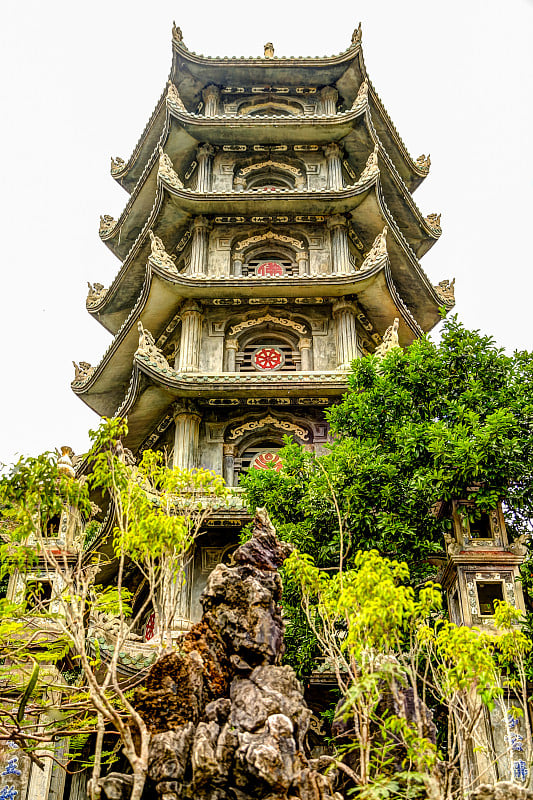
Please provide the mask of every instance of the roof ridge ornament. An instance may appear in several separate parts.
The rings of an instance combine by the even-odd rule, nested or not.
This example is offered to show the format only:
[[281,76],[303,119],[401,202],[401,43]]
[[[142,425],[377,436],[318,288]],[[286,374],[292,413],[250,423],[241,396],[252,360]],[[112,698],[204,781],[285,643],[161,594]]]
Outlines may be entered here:
[[182,31],[180,27],[176,25],[175,21],[173,21],[172,31],[172,35],[173,41],[177,42],[178,43],[183,43],[183,35]]
[[392,325],[388,327],[383,336],[382,342],[375,350],[374,355],[377,356],[380,360],[392,350],[400,347],[398,335],[399,321],[398,316],[394,321]]
[[351,39],[351,46],[354,47],[360,44],[362,40],[362,25],[359,21],[358,27],[353,31]]
[[115,158],[111,157],[111,174],[113,175],[118,174],[123,171],[126,165],[125,160],[119,157]]
[[371,269],[386,258],[388,257],[388,253],[386,244],[386,240],[388,229],[386,225],[380,234],[377,235],[370,250],[366,256],[360,268],[360,271],[365,271]]
[[167,104],[181,111],[187,111],[187,110],[179,94],[177,87],[169,79],[167,86],[166,100]]
[[431,213],[426,216],[425,219],[426,223],[434,230],[440,233],[442,232],[442,228],[440,222],[441,218],[441,214]]
[[108,234],[116,225],[116,221],[111,215],[105,214],[100,216],[99,233],[100,236],[104,236]]
[[157,346],[153,336],[149,330],[143,327],[142,321],[138,319],[137,326],[139,334],[139,344],[135,356],[141,356],[146,358],[158,367],[166,370],[170,370],[170,365],[160,349]]
[[363,184],[369,181],[379,175],[380,170],[378,162],[378,156],[379,146],[376,142],[374,149],[368,158],[365,166],[358,180],[356,185]]
[[365,79],[361,84],[358,91],[357,95],[352,105],[352,111],[358,110],[364,106],[368,104],[368,96],[369,90],[368,81]]
[[158,265],[177,274],[177,268],[174,262],[175,257],[169,255],[160,237],[156,236],[151,229],[148,230],[151,242],[151,254],[149,258]]
[[430,167],[431,163],[431,159],[429,153],[428,155],[422,154],[416,159],[415,164],[420,170],[425,172],[429,172]]
[[274,47],[272,43],[271,42],[267,42],[264,46],[264,58],[269,59],[273,58],[274,56]]
[[178,189],[183,188],[183,183],[174,169],[173,163],[168,155],[164,151],[160,144],[159,147],[159,159],[158,178],[162,178],[174,188]]
[[72,361],[75,371],[75,376],[71,384],[79,384],[87,382],[93,373],[95,368],[91,366],[89,362],[80,361],[79,363]]
[[107,290],[104,285],[97,282],[93,284],[88,282],[89,289],[86,300],[86,307],[92,306],[96,304],[106,296]]
[[446,305],[451,306],[455,304],[455,293],[454,295],[455,277],[451,281],[447,280],[443,280],[438,283],[434,288],[437,294],[443,301]]

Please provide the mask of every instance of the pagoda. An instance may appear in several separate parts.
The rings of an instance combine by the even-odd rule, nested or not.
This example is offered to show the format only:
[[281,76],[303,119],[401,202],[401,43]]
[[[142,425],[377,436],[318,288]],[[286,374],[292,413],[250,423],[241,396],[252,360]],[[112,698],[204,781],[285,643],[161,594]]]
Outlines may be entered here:
[[[203,57],[186,48],[179,27],[173,26],[170,78],[129,160],[112,159],[111,175],[130,195],[118,220],[102,215],[99,235],[121,264],[111,285],[89,284],[87,311],[112,334],[112,341],[98,365],[77,364],[72,390],[99,415],[128,417],[129,433],[125,444],[137,458],[146,448],[165,450],[177,467],[204,467],[222,475],[235,490],[232,501],[211,518],[196,551],[188,585],[183,622],[198,620],[201,613],[198,597],[214,564],[231,556],[240,527],[248,518],[239,498],[239,477],[250,468],[280,467],[278,452],[286,435],[317,453],[329,438],[324,409],[344,395],[351,361],[384,346],[383,336],[390,327],[402,347],[431,329],[454,303],[452,282],[432,286],[419,261],[441,235],[440,215],[422,215],[412,196],[429,172],[429,156],[412,159],[372,85],[363,60],[360,25],[346,50],[335,57],[278,57],[268,42],[261,58]],[[98,534],[104,537],[111,522],[109,514]]]

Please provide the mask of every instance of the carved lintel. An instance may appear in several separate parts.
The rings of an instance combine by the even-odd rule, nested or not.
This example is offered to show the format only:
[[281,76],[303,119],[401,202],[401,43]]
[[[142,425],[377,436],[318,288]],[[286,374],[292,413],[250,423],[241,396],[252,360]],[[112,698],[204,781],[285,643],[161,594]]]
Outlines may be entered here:
[[364,80],[361,84],[358,91],[357,95],[352,105],[352,110],[357,110],[359,109],[368,103],[368,81]]
[[239,172],[239,176],[244,176],[256,170],[272,168],[281,170],[282,171],[286,171],[296,176],[301,176],[302,174],[300,169],[292,165],[281,162],[277,162],[270,159],[269,160],[257,163],[255,163],[243,168]]
[[137,326],[139,334],[139,343],[138,348],[135,354],[146,357],[155,365],[160,368],[167,370],[170,370],[170,366],[163,354],[157,347],[153,336],[148,330],[143,327],[141,320],[138,320]]
[[175,85],[170,81],[168,81],[166,99],[167,104],[181,111],[188,111],[182,101],[178,91]]
[[118,157],[115,158],[111,157],[111,174],[114,175],[119,173],[123,171],[125,167],[126,163],[122,158]]
[[292,320],[275,316],[269,313],[268,313],[260,317],[245,320],[233,326],[229,331],[229,335],[233,337],[244,330],[252,327],[270,322],[283,327],[287,327],[302,335],[307,333],[306,328],[302,325]]
[[71,383],[83,383],[87,381],[93,373],[94,369],[89,362],[80,361],[79,363],[72,361],[75,371],[75,375],[74,379]]
[[382,342],[375,350],[375,355],[381,359],[392,350],[400,347],[398,335],[399,322],[399,318],[396,317],[392,325],[388,327],[383,336]]
[[386,225],[382,232],[375,239],[371,249],[364,260],[359,271],[365,271],[370,269],[387,257],[388,253],[387,254],[386,238],[388,229]]
[[88,282],[89,289],[86,300],[86,306],[91,306],[97,304],[107,294],[107,290],[102,284],[98,283],[90,284],[92,283]]
[[170,184],[174,188],[178,189],[183,188],[183,183],[174,169],[173,164],[169,156],[164,152],[163,148],[159,145],[159,161],[158,176],[164,179],[166,183]]
[[292,245],[300,250],[304,248],[304,244],[303,241],[272,231],[267,231],[266,233],[253,236],[239,242],[235,246],[235,250],[238,251],[242,250],[252,244],[262,241],[273,239],[288,244]]
[[436,231],[440,233],[442,230],[440,222],[441,218],[441,214],[431,213],[424,218],[428,225]]
[[160,237],[154,235],[153,231],[150,228],[149,233],[151,244],[151,254],[150,258],[158,265],[177,273],[177,269],[173,257],[168,254]]
[[376,144],[373,151],[368,158],[365,167],[360,176],[356,184],[363,184],[374,178],[380,171],[378,161],[379,144]]
[[309,432],[300,426],[285,420],[280,420],[270,414],[256,420],[252,420],[234,429],[228,437],[230,439],[237,439],[245,433],[259,429],[264,427],[271,426],[294,434],[303,441],[307,441],[309,436]]
[[415,163],[419,169],[428,173],[431,163],[430,155],[429,155],[422,154],[417,158]]
[[99,232],[100,236],[104,236],[110,232],[114,228],[116,224],[116,220],[111,216],[106,214],[100,216]]
[[434,288],[441,299],[448,305],[453,305],[455,302],[454,289],[455,281],[455,277],[451,282],[447,280],[440,281],[438,285],[434,286]]
[[354,30],[352,35],[351,42],[352,47],[353,47],[361,43],[362,37],[362,26],[360,21],[358,27]]

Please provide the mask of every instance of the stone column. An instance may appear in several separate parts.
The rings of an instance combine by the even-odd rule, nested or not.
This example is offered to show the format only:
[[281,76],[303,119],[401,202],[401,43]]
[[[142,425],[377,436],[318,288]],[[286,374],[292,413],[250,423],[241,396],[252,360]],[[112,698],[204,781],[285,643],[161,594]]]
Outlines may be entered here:
[[204,114],[207,118],[219,115],[219,103],[220,93],[218,87],[212,84],[211,84],[202,91],[202,97],[205,105]]
[[236,445],[232,444],[224,444],[223,447],[224,473],[224,477],[226,484],[230,487],[234,485],[234,464],[236,449]]
[[201,416],[191,403],[179,407],[174,417],[175,425],[174,453],[173,458],[173,466],[183,469],[191,469],[195,467],[197,462]]
[[215,151],[214,147],[208,143],[200,146],[197,150],[196,156],[198,163],[197,190],[199,192],[207,192],[211,190],[212,184],[212,161]]
[[242,257],[240,254],[233,257],[233,275],[237,277],[242,277],[242,268],[243,264]]
[[337,359],[337,368],[345,369],[349,369],[351,363],[357,356],[356,308],[354,304],[344,299],[340,299],[333,306],[333,314],[335,321],[336,347]]
[[192,229],[193,231],[191,249],[191,262],[190,271],[191,275],[205,275],[207,272],[208,236],[210,224],[206,218],[202,216],[196,216],[192,223]]
[[326,86],[320,91],[321,99],[321,110],[324,115],[332,116],[336,114],[336,105],[338,98],[338,91],[332,86]]
[[343,188],[342,168],[342,164],[341,160],[342,156],[342,148],[336,143],[330,143],[323,148],[327,161],[327,188],[337,190]]
[[226,349],[226,372],[236,372],[236,354],[239,348],[238,341],[235,339],[228,338],[225,343]]
[[306,252],[296,252],[296,261],[298,265],[298,272],[299,276],[305,276],[309,274],[309,263],[308,256]]
[[184,305],[181,312],[181,317],[182,325],[178,372],[196,372],[199,368],[199,360],[201,340],[203,315],[201,307],[194,300],[189,300]]
[[345,274],[351,271],[350,266],[349,252],[347,230],[347,220],[342,214],[332,215],[328,220],[328,227],[331,232],[332,273],[336,273]]
[[300,351],[301,357],[301,371],[313,371],[312,348],[312,338],[300,338],[298,346]]

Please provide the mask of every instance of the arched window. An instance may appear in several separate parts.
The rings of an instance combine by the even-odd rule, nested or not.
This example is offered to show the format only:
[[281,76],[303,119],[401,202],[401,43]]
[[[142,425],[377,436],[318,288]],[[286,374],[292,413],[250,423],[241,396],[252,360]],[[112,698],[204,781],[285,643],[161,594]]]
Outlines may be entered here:
[[244,259],[242,267],[242,275],[248,277],[255,276],[264,278],[273,277],[292,276],[298,274],[298,270],[294,251],[291,248],[278,246],[270,246],[266,248],[264,246],[252,249],[247,252]]
[[240,372],[270,372],[277,371],[284,372],[300,370],[301,358],[296,338],[281,332],[263,330],[256,331],[250,336],[239,340],[239,349],[236,354],[236,369]]

